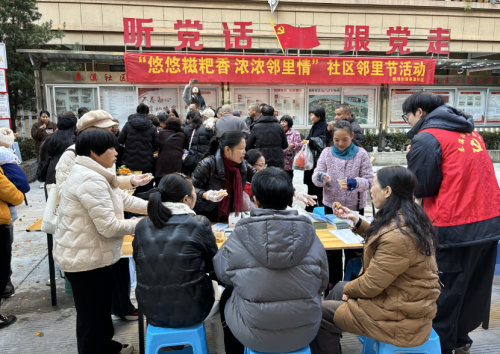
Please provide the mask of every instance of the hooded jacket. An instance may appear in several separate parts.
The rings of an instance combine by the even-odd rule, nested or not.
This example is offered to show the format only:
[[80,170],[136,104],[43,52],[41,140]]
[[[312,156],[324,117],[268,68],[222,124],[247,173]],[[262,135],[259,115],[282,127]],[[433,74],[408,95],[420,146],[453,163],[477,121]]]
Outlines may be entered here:
[[159,140],[158,133],[156,129],[148,118],[146,114],[140,114],[136,113],[129,116],[128,121],[123,128],[118,138],[119,144],[125,144],[122,163],[132,170],[142,171],[143,173],[148,172],[153,172],[154,162],[153,154],[159,147]]
[[145,218],[137,225],[135,237],[133,241],[133,255],[137,268],[137,285],[136,292],[137,300],[144,312],[150,324],[159,327],[177,328],[190,326],[203,322],[211,311],[215,299],[212,281],[207,273],[213,271],[213,265],[212,260],[217,251],[217,247],[210,222],[207,218],[188,213],[179,215],[173,215],[165,224],[165,228],[157,229],[149,218]]
[[214,267],[218,279],[227,285],[233,286],[234,290],[225,307],[225,319],[233,334],[245,347],[268,353],[284,353],[298,350],[306,346],[316,337],[321,321],[321,292],[325,290],[328,283],[328,265],[325,250],[310,221],[293,210],[286,211],[254,208],[251,212],[251,217],[240,220],[230,237],[223,245],[214,258]]
[[[219,204],[217,203],[203,199],[201,195],[210,190],[217,190],[225,189],[226,184],[224,162],[220,150],[217,150],[216,154],[207,157],[200,161],[192,175],[192,181],[196,191],[197,199],[195,209],[197,213],[207,212],[212,210]],[[251,182],[253,175],[257,172],[245,159],[239,166],[242,183],[242,189],[244,189],[246,182]]]
[[[156,169],[154,174],[156,178],[162,177],[168,174],[182,171],[182,157],[184,149],[187,149],[185,135],[180,126],[172,125],[166,125],[164,129],[159,133],[160,141],[160,149],[157,160]],[[169,137],[176,133],[176,135],[166,141]]]
[[0,166],[0,225],[8,225],[11,221],[11,216],[8,204],[16,206],[21,204],[24,200],[24,194],[16,188],[16,186],[6,177],[2,168]]
[[474,129],[473,118],[452,107],[442,105],[423,117],[407,134],[412,141],[410,151],[407,155],[408,167],[417,177],[420,186],[415,196],[423,199],[423,206],[437,230],[441,247],[467,246],[500,239],[500,191],[491,159],[488,154],[482,138]]
[[266,164],[270,167],[276,167],[284,169],[284,161],[283,150],[288,147],[288,141],[284,129],[275,117],[271,116],[262,116],[255,124],[252,128],[251,133],[246,145],[246,149],[247,151],[254,148],[259,149],[265,158]]
[[[335,311],[334,320],[335,325],[347,332],[369,337],[390,344],[400,347],[413,347],[421,345],[428,340],[432,329],[432,321],[437,311],[436,301],[440,294],[440,288],[438,272],[435,255],[426,256],[420,252],[411,236],[406,235],[398,229],[395,222],[380,229],[377,235],[370,237],[364,246],[362,261],[363,266],[358,278],[347,283],[343,290],[344,294],[349,296],[348,301],[343,304]],[[356,231],[363,235],[370,225],[364,220],[361,225]],[[403,229],[411,235],[411,230],[403,226]]]
[[194,129],[193,126],[189,125],[184,129],[184,132],[187,140],[186,145],[188,148],[192,136],[193,136],[191,144],[191,148],[194,152],[198,152],[204,155],[208,149],[210,144],[210,141],[214,135],[212,130],[207,130],[204,123],[196,129],[194,135],[192,134]]

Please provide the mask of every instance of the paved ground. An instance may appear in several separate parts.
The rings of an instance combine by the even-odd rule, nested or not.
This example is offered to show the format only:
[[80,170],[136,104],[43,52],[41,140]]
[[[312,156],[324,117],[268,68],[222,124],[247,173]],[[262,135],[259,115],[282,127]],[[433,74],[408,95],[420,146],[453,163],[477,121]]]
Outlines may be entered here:
[[[23,353],[77,353],[75,332],[76,314],[74,307],[72,296],[64,293],[64,279],[57,277],[58,297],[58,306],[51,307],[46,240],[46,235],[42,233],[28,233],[24,230],[43,215],[45,200],[42,190],[38,188],[38,183],[33,183],[31,192],[27,196],[29,206],[23,205],[18,209],[20,217],[15,226],[15,239],[12,264],[14,273],[12,278],[16,288],[16,295],[6,300],[2,300],[1,313],[14,314],[19,318],[16,323],[0,332],[0,354]],[[500,276],[495,278],[492,300],[491,321],[489,330],[478,329],[472,333],[472,337],[475,342],[470,353],[500,353]],[[118,320],[114,322],[116,332],[115,338],[124,343],[132,343],[136,348],[134,353],[138,353],[138,345],[137,322],[130,322]],[[361,353],[361,346],[356,336],[347,333],[342,340],[343,354]],[[295,187],[300,190],[304,189],[299,175],[294,180]],[[500,163],[495,166],[498,180],[500,178]],[[37,337],[36,332],[43,332],[44,337]],[[132,298],[135,303],[135,295],[132,291]],[[210,348],[212,341],[209,333]]]

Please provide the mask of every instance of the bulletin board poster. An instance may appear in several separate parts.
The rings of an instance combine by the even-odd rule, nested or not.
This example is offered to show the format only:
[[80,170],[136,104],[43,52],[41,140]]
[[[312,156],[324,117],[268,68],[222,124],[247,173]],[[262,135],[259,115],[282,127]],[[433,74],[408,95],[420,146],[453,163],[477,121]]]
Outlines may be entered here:
[[279,120],[282,116],[287,115],[291,116],[295,126],[303,126],[306,124],[304,115],[305,109],[304,103],[305,101],[305,88],[272,88],[272,104],[275,110],[275,114]]
[[0,93],[8,93],[7,81],[6,70],[4,69],[0,69]]
[[[213,87],[202,87],[198,86],[199,89],[208,108],[212,109],[214,112],[221,105],[218,102],[217,88]],[[188,110],[188,106],[181,97],[185,87],[179,87],[181,99],[180,108],[175,110],[179,113],[180,117],[184,119],[186,115]],[[200,111],[201,113],[201,108]]]
[[10,112],[9,99],[8,94],[0,94],[0,118],[11,118],[10,116]]
[[351,114],[353,114],[359,124],[367,126],[376,126],[375,102],[376,94],[376,89],[344,89],[344,103],[348,104],[351,108]]
[[0,118],[0,128],[7,128],[11,129],[12,128],[11,126],[11,122],[10,118]]
[[486,114],[487,118],[487,122],[492,123],[499,123],[500,121],[500,91],[498,91],[490,90],[488,97],[487,104],[487,110]]
[[[327,122],[333,121],[335,117],[335,110],[338,105],[342,102],[341,95],[341,88],[330,88],[319,87],[315,88],[308,88],[308,111],[317,106],[321,106],[325,109]],[[312,125],[310,118],[308,118],[309,124]]]
[[390,104],[390,118],[389,123],[396,125],[408,125],[401,116],[406,112],[403,112],[402,108],[404,101],[414,93],[422,91],[422,89],[391,89]]
[[251,103],[255,103],[259,105],[263,103],[269,104],[270,91],[269,89],[251,88],[252,89],[238,88],[234,88],[234,96],[233,96],[235,104],[234,103],[234,108],[240,112],[241,117],[248,117],[248,107]]
[[458,90],[458,95],[456,108],[465,112],[473,117],[475,123],[481,123],[485,122],[486,89],[467,89],[463,90]]
[[425,89],[425,93],[426,92],[441,96],[444,100],[445,104],[454,107],[455,103],[455,90],[451,89]]
[[[149,108],[149,113],[155,115],[160,111],[166,111],[170,109],[176,109],[178,113],[178,107],[179,109],[178,100],[178,88],[150,88],[144,87],[142,88],[138,88],[138,104],[142,103],[146,104]],[[136,112],[134,110],[132,113]]]
[[109,113],[120,122],[120,127],[122,128],[128,120],[128,117],[136,112],[137,106],[136,91],[135,87],[115,87],[101,86],[99,91],[100,95],[100,104],[101,108]]

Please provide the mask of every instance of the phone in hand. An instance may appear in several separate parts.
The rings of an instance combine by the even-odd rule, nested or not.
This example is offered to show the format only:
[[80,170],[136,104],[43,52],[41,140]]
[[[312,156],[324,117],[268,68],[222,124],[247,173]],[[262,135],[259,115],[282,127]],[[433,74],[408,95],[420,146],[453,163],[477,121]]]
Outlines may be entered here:
[[198,79],[192,79],[193,84],[194,83],[198,83]]

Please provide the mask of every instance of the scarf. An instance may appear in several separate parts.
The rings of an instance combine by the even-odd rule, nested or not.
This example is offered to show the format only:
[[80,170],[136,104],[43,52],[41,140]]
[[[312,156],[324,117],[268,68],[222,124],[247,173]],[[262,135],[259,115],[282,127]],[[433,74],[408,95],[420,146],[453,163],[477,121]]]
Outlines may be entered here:
[[341,159],[348,160],[353,158],[357,153],[359,149],[358,145],[357,147],[352,141],[351,144],[348,148],[343,151],[339,149],[334,145],[332,146],[331,151],[333,156]]
[[218,206],[218,219],[224,218],[226,221],[231,211],[231,200],[234,200],[235,212],[236,214],[242,211],[244,207],[243,202],[243,198],[242,181],[241,174],[239,168],[239,163],[232,161],[227,158],[222,154],[225,172],[225,176],[226,182],[225,189],[227,190],[228,196],[223,199]]
[[321,120],[320,122],[314,123],[311,129],[307,138],[307,140],[308,140],[313,137],[318,137],[323,134],[328,125],[328,124],[325,120]]
[[189,208],[189,206],[183,203],[163,202],[162,204],[170,210],[172,214],[173,215],[196,214],[194,211]]

